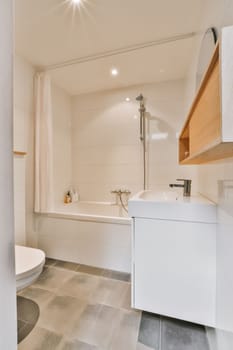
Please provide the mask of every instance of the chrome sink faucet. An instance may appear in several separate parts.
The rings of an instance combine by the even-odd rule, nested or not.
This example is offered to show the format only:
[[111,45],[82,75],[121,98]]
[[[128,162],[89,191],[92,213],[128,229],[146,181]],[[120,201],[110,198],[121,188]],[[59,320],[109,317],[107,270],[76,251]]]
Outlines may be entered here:
[[169,184],[169,187],[173,188],[174,187],[182,187],[184,189],[183,192],[183,196],[186,197],[190,197],[191,193],[191,184],[192,180],[188,179],[178,179],[175,181],[183,181],[183,184]]

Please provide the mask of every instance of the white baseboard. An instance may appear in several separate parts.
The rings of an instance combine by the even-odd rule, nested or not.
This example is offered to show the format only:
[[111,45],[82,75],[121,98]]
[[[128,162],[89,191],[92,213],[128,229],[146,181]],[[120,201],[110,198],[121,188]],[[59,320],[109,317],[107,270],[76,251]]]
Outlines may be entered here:
[[207,327],[206,328],[206,332],[210,349],[211,350],[232,350],[233,348],[233,332],[226,331],[218,329]]

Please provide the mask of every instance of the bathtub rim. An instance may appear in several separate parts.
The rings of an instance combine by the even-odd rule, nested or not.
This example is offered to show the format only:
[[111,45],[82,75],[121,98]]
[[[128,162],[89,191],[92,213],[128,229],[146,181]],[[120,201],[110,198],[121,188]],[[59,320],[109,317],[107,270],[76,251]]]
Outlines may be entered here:
[[96,215],[77,213],[73,213],[58,211],[53,211],[51,212],[47,212],[35,213],[36,215],[41,216],[52,218],[58,218],[70,220],[88,222],[103,223],[110,224],[127,225],[131,225],[132,219],[131,217],[122,217],[110,216]]

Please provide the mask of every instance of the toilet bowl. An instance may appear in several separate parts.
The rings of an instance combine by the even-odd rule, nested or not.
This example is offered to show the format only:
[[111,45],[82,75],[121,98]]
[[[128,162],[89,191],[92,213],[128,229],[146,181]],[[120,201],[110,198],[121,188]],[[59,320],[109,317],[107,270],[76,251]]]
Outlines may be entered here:
[[16,285],[17,291],[19,291],[33,283],[37,279],[41,273],[43,269],[45,262],[45,254],[42,250],[21,246],[15,245],[15,252],[16,274]]

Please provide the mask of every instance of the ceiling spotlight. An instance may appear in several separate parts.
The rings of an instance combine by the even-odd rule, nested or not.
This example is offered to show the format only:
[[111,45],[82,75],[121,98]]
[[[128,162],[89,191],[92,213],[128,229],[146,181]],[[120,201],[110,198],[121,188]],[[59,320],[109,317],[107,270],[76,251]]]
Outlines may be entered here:
[[83,0],[68,0],[73,8],[73,9],[79,7],[83,6],[82,5]]
[[125,100],[127,101],[125,102],[130,102],[130,98],[128,97],[127,96]]
[[114,67],[111,71],[111,75],[113,76],[117,76],[119,73],[117,69],[115,68]]
[[80,11],[85,9],[85,4],[86,0],[64,0],[64,3],[67,3],[69,8],[72,12],[72,16],[73,16],[77,13],[80,12]]

